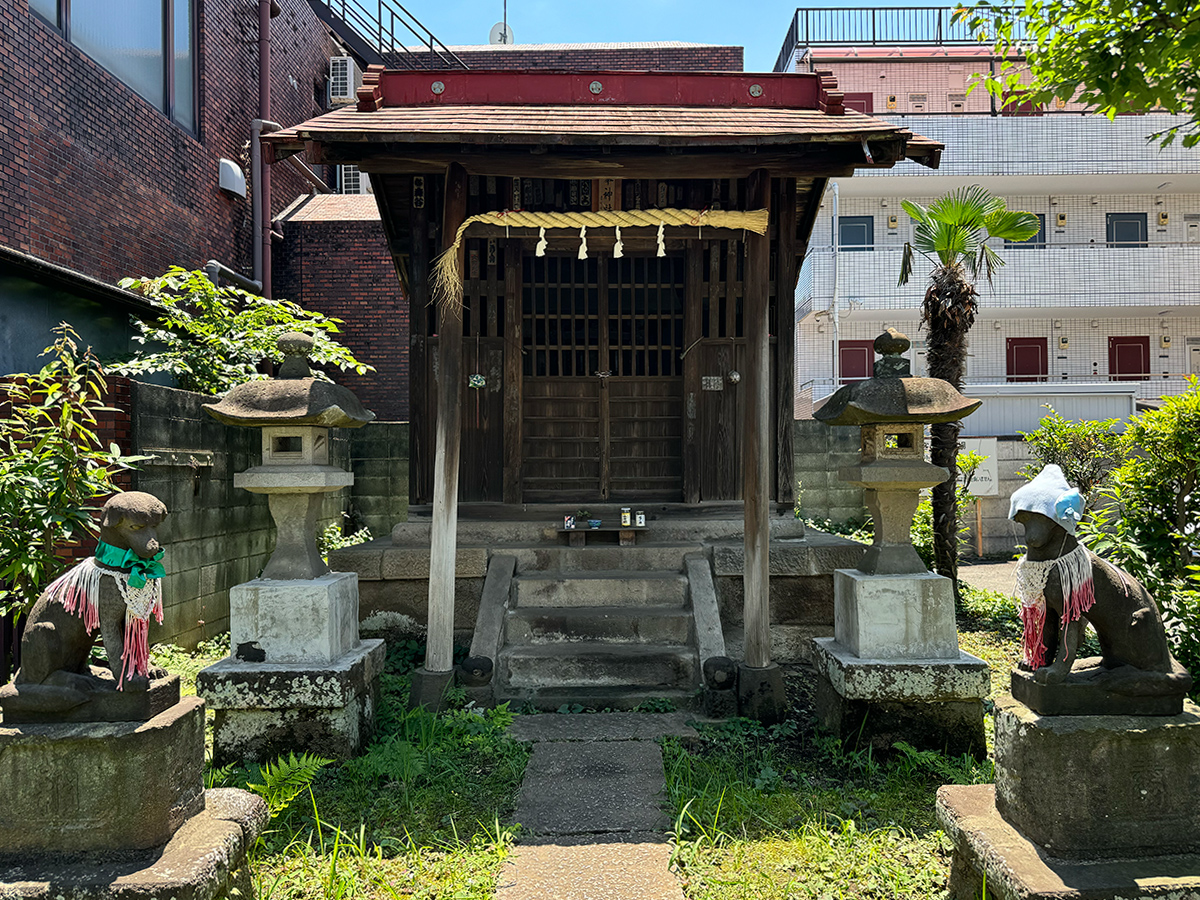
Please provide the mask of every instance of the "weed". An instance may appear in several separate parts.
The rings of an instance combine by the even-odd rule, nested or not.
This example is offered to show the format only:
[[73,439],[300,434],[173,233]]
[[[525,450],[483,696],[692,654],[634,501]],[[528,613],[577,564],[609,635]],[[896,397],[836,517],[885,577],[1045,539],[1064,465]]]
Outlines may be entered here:
[[667,713],[674,712],[676,709],[674,702],[668,698],[661,697],[659,698],[650,698],[643,701],[634,707],[634,711],[645,713]]

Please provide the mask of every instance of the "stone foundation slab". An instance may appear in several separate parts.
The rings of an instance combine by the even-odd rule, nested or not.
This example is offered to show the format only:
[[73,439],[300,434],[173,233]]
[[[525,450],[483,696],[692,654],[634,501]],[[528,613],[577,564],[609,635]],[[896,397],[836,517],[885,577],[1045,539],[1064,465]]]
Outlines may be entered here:
[[954,846],[948,894],[952,900],[979,900],[985,896],[983,884],[986,877],[986,900],[1155,900],[1190,900],[1200,896],[1200,855],[1184,855],[1086,861],[1071,861],[1054,858],[1003,819],[996,808],[994,785],[950,785],[939,788],[935,813],[942,828]]
[[856,658],[833,638],[818,638],[813,641],[814,665],[817,671],[815,705],[820,725],[847,744],[889,754],[898,740],[920,749],[931,749],[954,755],[968,753],[981,759],[986,753],[982,700],[988,694],[990,677],[986,663],[962,651],[957,660],[873,660]]
[[22,860],[6,863],[0,857],[0,896],[10,900],[217,900],[253,897],[246,855],[270,819],[265,803],[256,796],[237,789],[215,789],[204,792],[204,809],[186,821],[162,848],[125,854],[26,855]]
[[996,807],[1007,822],[1050,854],[1060,858],[1081,859],[1125,858],[1180,853],[1200,854],[1200,708],[1188,701],[1179,716],[1041,716],[1009,696],[996,701],[995,714]]
[[16,727],[0,726],[0,784],[4,795],[0,805],[0,857],[28,858],[36,854],[136,851],[164,845],[185,822],[204,808],[204,703],[191,696],[145,722],[109,723],[27,724]]
[[199,672],[196,689],[216,711],[214,730],[214,759],[217,765],[243,760],[264,761],[289,751],[309,751],[326,757],[350,758],[363,750],[373,734],[379,698],[379,677],[387,657],[382,639],[364,640],[356,648],[331,664],[250,664],[227,658]]

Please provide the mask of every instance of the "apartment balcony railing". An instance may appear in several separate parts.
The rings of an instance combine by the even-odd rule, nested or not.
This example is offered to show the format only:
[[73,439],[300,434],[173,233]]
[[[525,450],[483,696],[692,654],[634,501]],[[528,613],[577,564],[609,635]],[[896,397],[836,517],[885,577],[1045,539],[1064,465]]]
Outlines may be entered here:
[[[1007,264],[997,272],[992,289],[983,281],[978,287],[983,305],[991,309],[1088,308],[1156,306],[1195,304],[1200,315],[1200,243],[1156,244],[1145,247],[1110,247],[1103,242],[1082,244],[1049,244],[1043,249],[997,249]],[[897,285],[903,248],[891,247],[868,251],[838,252],[838,302],[843,314],[849,310],[917,310],[923,298],[932,264],[918,253],[912,278],[906,286]],[[806,265],[811,271],[811,310],[829,309],[832,299],[834,253],[829,246],[810,249]]]
[[966,21],[954,21],[955,8],[943,7],[914,7],[910,8],[839,8],[819,9],[797,8],[775,66],[775,71],[786,71],[798,47],[826,45],[915,46],[980,45],[979,35],[969,28]]
[[938,170],[903,163],[891,169],[861,170],[854,179],[921,175],[932,180],[948,176],[972,177],[1050,175],[1077,175],[1196,174],[1196,151],[1184,148],[1179,140],[1164,149],[1147,137],[1188,121],[1188,117],[1157,113],[1135,116],[1122,116],[1110,121],[1107,117],[1076,112],[1062,112],[1035,117],[995,117],[985,114],[887,114],[880,117],[947,145]]

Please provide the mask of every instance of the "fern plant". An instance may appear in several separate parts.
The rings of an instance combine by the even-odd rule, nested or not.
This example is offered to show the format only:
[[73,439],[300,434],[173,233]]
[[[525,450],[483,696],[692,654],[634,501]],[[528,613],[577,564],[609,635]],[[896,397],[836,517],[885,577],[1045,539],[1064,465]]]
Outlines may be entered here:
[[298,756],[293,752],[286,757],[281,757],[260,767],[258,777],[262,779],[262,784],[250,783],[246,786],[259,795],[266,803],[272,819],[285,812],[293,800],[308,788],[318,772],[333,760],[305,752]]

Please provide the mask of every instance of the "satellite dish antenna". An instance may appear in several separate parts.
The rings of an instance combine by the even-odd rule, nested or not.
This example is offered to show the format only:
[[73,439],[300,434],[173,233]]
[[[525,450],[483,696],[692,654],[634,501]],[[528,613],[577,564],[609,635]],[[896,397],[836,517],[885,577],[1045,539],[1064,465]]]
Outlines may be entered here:
[[511,27],[505,22],[499,22],[494,25],[491,30],[489,36],[489,43],[494,45],[499,44],[511,45],[515,43],[514,37]]

